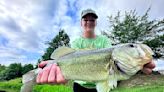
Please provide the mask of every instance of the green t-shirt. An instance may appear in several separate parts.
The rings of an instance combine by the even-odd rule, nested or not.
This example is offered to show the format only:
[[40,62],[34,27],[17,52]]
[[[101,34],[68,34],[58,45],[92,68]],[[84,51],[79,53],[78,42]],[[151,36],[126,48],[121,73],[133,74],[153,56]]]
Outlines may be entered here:
[[74,40],[71,45],[71,48],[78,49],[76,50],[80,49],[84,49],[89,48],[89,49],[96,48],[96,49],[110,47],[112,46],[110,41],[108,37],[107,39],[107,37],[102,35],[99,35],[94,38],[89,39],[89,38],[80,37]]
[[[98,49],[102,48],[111,47],[112,45],[111,46],[111,41],[105,36],[101,35],[97,35],[96,37],[91,39],[82,37],[80,37],[74,40],[71,44],[71,48],[73,48],[77,50],[82,49],[94,49],[94,48]],[[93,83],[82,81],[74,81],[84,87],[91,88],[95,88],[95,84]]]

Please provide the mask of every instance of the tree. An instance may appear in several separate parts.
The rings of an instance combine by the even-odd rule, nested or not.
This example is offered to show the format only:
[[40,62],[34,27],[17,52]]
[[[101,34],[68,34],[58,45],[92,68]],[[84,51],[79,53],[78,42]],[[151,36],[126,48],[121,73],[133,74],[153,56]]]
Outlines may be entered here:
[[14,64],[10,64],[5,70],[1,71],[0,78],[0,80],[8,80],[13,79],[17,77],[21,77],[22,75],[22,67],[21,63],[12,63]]
[[0,81],[6,80],[6,70],[2,70],[0,73]]
[[34,69],[33,65],[31,64],[25,64],[22,68],[22,75],[28,72],[29,71]]
[[4,70],[5,70],[6,67],[5,66],[0,64],[0,72]]
[[115,17],[112,16],[108,17],[110,25],[110,27],[111,31],[103,31],[102,34],[106,35],[113,40],[113,44],[126,43],[145,43],[151,47],[154,51],[157,54],[157,53],[161,55],[156,55],[157,56],[162,56],[157,49],[160,50],[162,50],[158,48],[163,48],[164,46],[164,40],[163,36],[164,28],[164,19],[160,20],[151,20],[151,22],[148,18],[148,12],[150,11],[150,7],[143,16],[138,16],[135,10],[129,12],[125,12],[125,13],[124,17],[121,16],[119,11]]
[[58,47],[65,46],[69,46],[69,41],[70,41],[69,37],[65,32],[64,30],[60,29],[58,34],[54,39],[53,37],[52,41],[48,42],[49,47],[47,48],[45,53],[42,57],[43,62],[45,60],[51,60],[51,58],[50,57],[54,50],[58,48]]

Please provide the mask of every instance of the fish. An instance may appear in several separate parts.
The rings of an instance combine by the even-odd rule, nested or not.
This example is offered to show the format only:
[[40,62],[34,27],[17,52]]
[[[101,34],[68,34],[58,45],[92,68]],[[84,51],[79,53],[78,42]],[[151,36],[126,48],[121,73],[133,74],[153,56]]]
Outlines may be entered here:
[[[90,82],[95,83],[97,92],[109,92],[113,89],[117,87],[117,82],[122,80],[126,80],[133,76],[134,75],[139,71],[143,69],[144,65],[148,63],[153,60],[152,54],[153,55],[154,54],[151,48],[148,46],[144,44],[138,43],[124,43],[126,44],[121,44],[108,48],[96,49],[78,50],[67,47],[61,47],[55,50],[54,51],[51,55],[52,61],[51,59],[47,66],[51,64],[57,64],[60,68],[63,75],[66,80],[76,80]],[[37,68],[39,69],[32,70],[25,74],[22,79],[23,85],[20,92],[32,92],[32,88],[36,83],[36,77],[38,73],[41,69]]]

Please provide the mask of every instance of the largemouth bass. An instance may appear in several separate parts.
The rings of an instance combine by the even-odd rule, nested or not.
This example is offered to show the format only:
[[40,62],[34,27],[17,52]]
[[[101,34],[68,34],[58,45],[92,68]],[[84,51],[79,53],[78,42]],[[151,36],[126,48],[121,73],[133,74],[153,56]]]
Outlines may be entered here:
[[[115,46],[111,48],[96,49],[90,50],[81,50],[77,51],[77,50],[66,47],[62,47],[57,49],[52,53],[51,58],[55,60],[53,60],[49,64],[55,63],[59,66],[65,79],[68,80],[77,80],[91,82],[95,83],[96,85],[97,92],[109,92],[109,91],[117,86],[117,81],[121,80],[125,80],[136,74],[138,71],[142,69],[144,65],[150,62],[153,58],[152,59],[153,51],[147,45],[143,44],[139,44],[127,43],[128,44],[123,44]],[[37,69],[31,71],[24,75],[22,80],[24,85],[22,86],[21,91],[22,92],[32,92],[32,88],[35,83],[36,85],[36,77],[38,73],[39,69]]]

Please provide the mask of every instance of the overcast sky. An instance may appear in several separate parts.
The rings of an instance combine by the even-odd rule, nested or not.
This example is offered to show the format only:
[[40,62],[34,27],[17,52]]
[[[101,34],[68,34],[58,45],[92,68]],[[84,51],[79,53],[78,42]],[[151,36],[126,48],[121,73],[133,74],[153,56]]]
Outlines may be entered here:
[[37,61],[44,52],[47,47],[45,43],[46,41],[50,41],[58,32],[59,29],[64,29],[70,37],[72,42],[78,35],[80,35],[82,31],[80,25],[80,15],[82,10],[85,9],[90,8],[95,10],[99,17],[98,20],[98,25],[95,32],[99,33],[99,31],[107,29],[109,24],[107,20],[107,16],[113,15],[120,11],[123,13],[126,11],[128,11],[136,9],[138,15],[143,15],[147,9],[151,6],[151,9],[149,13],[149,20],[156,19],[160,19],[164,18],[164,11],[163,13],[164,5],[164,0],[0,0],[0,64],[4,64],[7,65],[11,63],[17,62],[21,62],[23,64],[27,63],[31,63],[36,64]]

